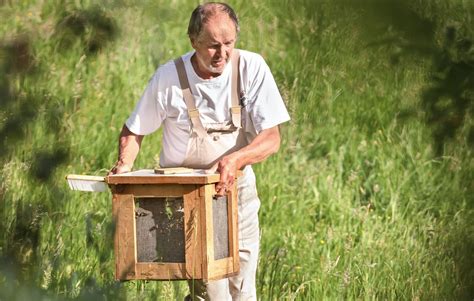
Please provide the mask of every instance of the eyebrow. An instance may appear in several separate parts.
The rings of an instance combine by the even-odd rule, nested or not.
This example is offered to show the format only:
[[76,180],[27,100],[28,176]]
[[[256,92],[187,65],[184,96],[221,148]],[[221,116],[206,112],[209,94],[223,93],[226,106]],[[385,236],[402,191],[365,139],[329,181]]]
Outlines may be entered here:
[[[211,41],[207,44],[212,45],[219,45],[222,43],[215,41]],[[221,44],[224,44],[231,43],[235,41],[235,39],[231,39],[231,40],[226,41]]]

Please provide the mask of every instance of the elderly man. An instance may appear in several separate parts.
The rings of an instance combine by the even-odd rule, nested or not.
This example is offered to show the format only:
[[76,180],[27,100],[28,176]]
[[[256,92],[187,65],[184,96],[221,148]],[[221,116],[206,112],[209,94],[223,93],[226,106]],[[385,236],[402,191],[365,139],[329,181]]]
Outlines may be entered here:
[[261,56],[251,52],[234,49],[239,31],[238,19],[232,8],[224,3],[206,3],[197,7],[193,12],[189,23],[188,34],[194,50],[159,67],[150,81],[135,109],[123,127],[119,140],[119,158],[110,173],[121,173],[130,171],[140,148],[143,136],[151,133],[163,126],[163,145],[160,155],[160,166],[165,167],[181,166],[217,170],[220,174],[220,181],[216,186],[216,195],[223,195],[235,179],[237,170],[243,170],[243,176],[238,178],[239,238],[240,274],[227,279],[205,282],[195,282],[190,285],[192,294],[187,299],[226,300],[256,300],[255,282],[259,248],[259,235],[258,212],[260,205],[256,189],[255,177],[251,165],[262,161],[279,149],[280,139],[278,125],[289,120],[289,116],[270,70]]

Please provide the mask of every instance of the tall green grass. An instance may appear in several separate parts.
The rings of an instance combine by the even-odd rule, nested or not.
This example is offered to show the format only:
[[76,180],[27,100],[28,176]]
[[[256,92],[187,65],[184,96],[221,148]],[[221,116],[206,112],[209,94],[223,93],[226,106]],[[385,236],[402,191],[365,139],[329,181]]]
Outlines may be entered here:
[[[257,2],[231,1],[241,19],[241,33],[237,47],[261,53],[269,63],[293,120],[281,127],[283,142],[279,153],[255,166],[262,205],[260,212],[262,239],[258,278],[258,294],[262,300],[437,300],[470,299],[474,296],[473,225],[473,159],[468,140],[472,117],[467,115],[463,126],[438,155],[422,102],[423,92],[432,85],[433,57],[429,53],[403,52],[404,32],[368,12],[367,7],[353,3],[303,0],[277,2],[267,0]],[[35,110],[34,118],[21,125],[24,136],[14,141],[2,157],[0,254],[3,261],[0,267],[0,299],[85,299],[180,300],[188,293],[185,283],[141,281],[117,283],[113,280],[111,197],[109,193],[97,194],[69,191],[63,178],[68,173],[105,174],[116,158],[118,132],[157,66],[191,49],[186,36],[187,20],[197,1],[112,2],[78,1],[65,5],[52,1],[28,1],[0,6],[1,36],[7,45],[19,33],[31,42],[34,71],[8,74],[9,87],[19,103],[31,97]],[[93,9],[116,21],[120,33],[97,52],[89,52],[83,46],[94,33],[91,27],[67,47],[61,43],[56,24],[67,14]],[[411,5],[418,15],[434,23],[433,46],[442,49],[444,27],[454,23],[468,38],[472,31],[472,3],[465,1],[418,1]],[[68,155],[47,179],[37,179],[35,162],[58,150],[65,149]],[[134,168],[150,168],[160,148],[160,132],[146,138]],[[1,126],[18,110],[14,105],[2,103]],[[395,43],[378,41],[395,37]]]

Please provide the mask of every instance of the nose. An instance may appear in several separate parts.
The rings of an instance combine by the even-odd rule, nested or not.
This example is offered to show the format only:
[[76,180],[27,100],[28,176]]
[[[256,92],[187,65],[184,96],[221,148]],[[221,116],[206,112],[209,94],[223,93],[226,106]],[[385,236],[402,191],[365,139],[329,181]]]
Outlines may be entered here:
[[224,45],[222,45],[222,46],[218,48],[217,53],[218,57],[221,58],[225,57],[226,50],[226,46]]

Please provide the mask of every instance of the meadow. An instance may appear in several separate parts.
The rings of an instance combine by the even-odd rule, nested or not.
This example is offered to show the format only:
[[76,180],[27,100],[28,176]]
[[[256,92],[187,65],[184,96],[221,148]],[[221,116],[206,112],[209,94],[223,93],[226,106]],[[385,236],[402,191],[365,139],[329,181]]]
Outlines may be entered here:
[[[229,1],[240,17],[241,31],[237,47],[261,53],[271,69],[293,119],[281,127],[282,143],[279,153],[255,167],[260,198],[261,256],[257,278],[260,300],[472,300],[474,296],[474,162],[472,154],[474,143],[473,103],[474,97],[474,2],[459,0],[373,1],[272,0],[250,1]],[[0,203],[0,300],[182,300],[187,293],[186,282],[114,281],[113,228],[110,193],[89,193],[70,191],[63,177],[69,173],[105,175],[116,159],[118,134],[157,66],[191,50],[186,31],[190,13],[199,1],[52,1],[0,1],[0,140],[1,146]],[[160,149],[160,131],[146,137],[134,168],[151,168]]]

